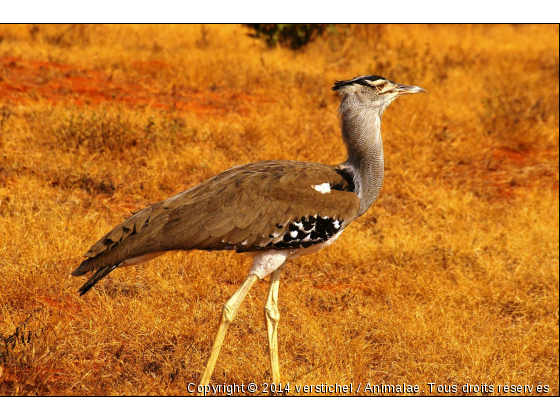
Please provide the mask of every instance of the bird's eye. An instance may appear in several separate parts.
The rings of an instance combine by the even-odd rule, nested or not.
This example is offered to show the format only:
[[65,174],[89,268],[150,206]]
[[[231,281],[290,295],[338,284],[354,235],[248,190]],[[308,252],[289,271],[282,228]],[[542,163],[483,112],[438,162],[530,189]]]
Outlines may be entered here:
[[379,83],[381,84],[377,84],[375,87],[378,92],[380,92],[385,88],[386,84],[387,83]]

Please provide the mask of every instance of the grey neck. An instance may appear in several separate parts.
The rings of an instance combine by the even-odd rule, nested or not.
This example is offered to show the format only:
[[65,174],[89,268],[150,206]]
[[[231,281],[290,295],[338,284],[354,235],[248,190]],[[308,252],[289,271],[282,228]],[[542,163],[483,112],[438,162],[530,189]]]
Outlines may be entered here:
[[340,107],[342,135],[348,151],[348,159],[341,166],[353,172],[356,191],[360,199],[361,204],[357,217],[365,213],[377,198],[380,192],[383,181],[384,167],[383,144],[381,134],[381,116],[386,107],[364,106],[362,102],[345,98],[342,102]]

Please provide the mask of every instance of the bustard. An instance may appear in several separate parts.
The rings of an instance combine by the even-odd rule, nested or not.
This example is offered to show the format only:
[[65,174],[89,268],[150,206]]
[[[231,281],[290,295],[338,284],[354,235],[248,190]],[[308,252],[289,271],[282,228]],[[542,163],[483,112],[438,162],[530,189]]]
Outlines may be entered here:
[[397,84],[382,77],[369,75],[335,83],[332,89],[341,95],[341,103],[339,109],[343,139],[348,150],[348,160],[336,166],[319,163],[291,161],[263,161],[233,167],[190,189],[140,211],[106,234],[85,253],[86,258],[72,274],[77,277],[95,270],[93,275],[79,290],[81,296],[114,269],[143,263],[171,250],[233,250],[253,256],[253,266],[241,286],[224,306],[216,337],[200,385],[208,385],[229,324],[233,321],[240,305],[255,282],[271,275],[271,282],[265,306],[272,378],[275,383],[280,382],[277,340],[277,328],[279,320],[278,299],[280,273],[287,262],[301,256],[315,252],[333,243],[350,223],[365,212],[377,198],[382,185],[384,169],[383,147],[380,128],[382,114],[392,101],[401,95],[424,92],[420,87]]

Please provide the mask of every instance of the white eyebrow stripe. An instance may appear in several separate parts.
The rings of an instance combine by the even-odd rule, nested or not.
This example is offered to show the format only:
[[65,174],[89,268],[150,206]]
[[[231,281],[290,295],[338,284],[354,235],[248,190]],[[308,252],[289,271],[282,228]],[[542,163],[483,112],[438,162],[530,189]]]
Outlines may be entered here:
[[378,85],[378,84],[386,82],[387,81],[383,79],[379,79],[374,81],[366,80],[365,80],[367,83],[373,86]]

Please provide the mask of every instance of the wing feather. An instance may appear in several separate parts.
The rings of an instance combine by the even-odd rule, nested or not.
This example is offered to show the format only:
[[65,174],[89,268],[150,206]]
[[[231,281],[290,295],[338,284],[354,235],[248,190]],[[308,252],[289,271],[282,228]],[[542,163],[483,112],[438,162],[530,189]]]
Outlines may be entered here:
[[[190,249],[218,250],[235,249],[239,252],[254,251],[279,242],[292,222],[319,214],[348,223],[356,217],[360,205],[358,196],[353,192],[347,177],[341,175],[337,167],[316,163],[285,161],[264,161],[234,167],[188,190],[136,213],[95,243],[85,255],[88,259],[74,272],[78,274],[110,265],[120,264],[124,260],[151,253],[169,250]],[[344,187],[322,194],[311,186],[325,183]]]

